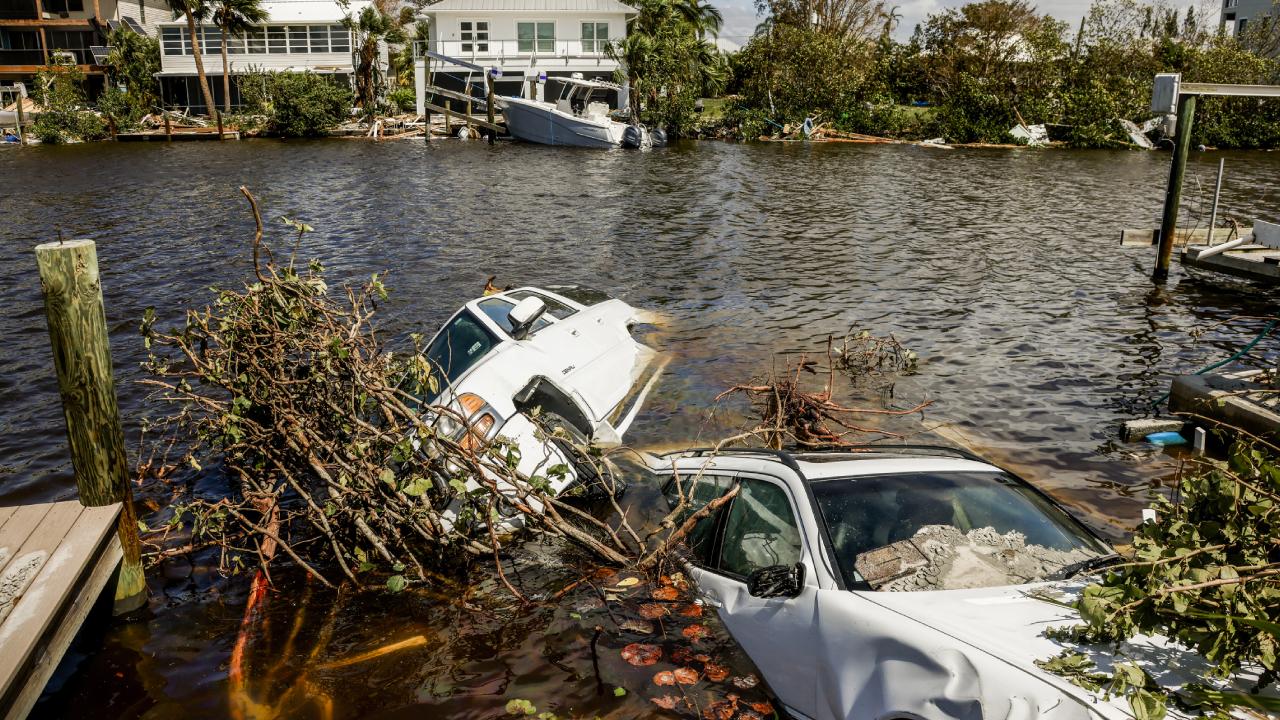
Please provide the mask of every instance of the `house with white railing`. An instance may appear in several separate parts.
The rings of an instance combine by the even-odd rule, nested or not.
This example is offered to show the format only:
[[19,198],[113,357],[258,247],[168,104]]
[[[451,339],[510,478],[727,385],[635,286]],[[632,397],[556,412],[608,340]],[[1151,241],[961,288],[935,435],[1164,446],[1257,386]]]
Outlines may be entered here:
[[[241,107],[238,78],[251,70],[310,72],[333,75],[336,82],[350,82],[354,72],[352,31],[342,23],[349,13],[356,16],[369,0],[355,0],[344,6],[333,0],[269,0],[263,4],[269,19],[247,33],[229,37],[227,45],[231,84],[231,107]],[[198,114],[208,113],[199,85],[191,35],[184,19],[169,19],[160,24],[161,62],[160,79],[163,103],[166,107],[187,108]],[[221,31],[211,23],[196,27],[205,72],[215,101],[221,109],[223,99]]]
[[[636,9],[616,0],[442,0],[424,8],[431,30],[427,49],[439,55],[462,60],[474,66],[498,69],[501,73],[496,84],[496,93],[503,95],[549,94],[555,91],[553,78],[581,73],[584,78],[611,80],[619,65],[605,52],[610,44],[626,37],[628,19],[637,14]],[[433,81],[437,85],[463,91],[467,85],[484,87],[484,75],[473,69],[437,61]],[[547,82],[537,82],[542,76],[554,86],[547,90]]]

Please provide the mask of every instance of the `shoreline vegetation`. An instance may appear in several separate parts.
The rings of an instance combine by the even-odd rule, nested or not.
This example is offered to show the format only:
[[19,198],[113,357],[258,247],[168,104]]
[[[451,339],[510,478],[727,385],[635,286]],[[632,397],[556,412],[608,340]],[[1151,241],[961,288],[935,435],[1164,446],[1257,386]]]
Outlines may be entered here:
[[[606,52],[622,64],[617,80],[628,79],[638,120],[676,136],[746,141],[802,139],[853,142],[923,142],[930,145],[1013,146],[1028,142],[1009,133],[1013,128],[1046,126],[1050,146],[1073,148],[1127,148],[1133,126],[1156,120],[1148,108],[1155,74],[1178,71],[1187,82],[1280,84],[1280,4],[1237,36],[1220,28],[1216,3],[1179,9],[1166,0],[1095,0],[1076,29],[1042,12],[1028,0],[982,0],[929,15],[904,42],[894,38],[901,18],[896,6],[873,0],[755,0],[762,21],[746,45],[732,54],[718,50],[714,40],[722,25],[719,10],[703,0],[639,0],[626,38],[613,43]],[[414,107],[412,39],[428,37],[418,6],[383,0],[349,19],[359,60],[352,85],[313,73],[269,72],[253,68],[239,78],[245,105],[234,113],[224,107],[220,124],[245,136],[304,137],[380,135],[381,124],[400,128]],[[81,72],[71,65],[50,65],[37,75],[30,102],[41,110],[29,134],[46,143],[100,140],[143,127],[163,127],[157,76],[160,49],[157,40],[119,29],[111,32],[107,90],[90,103]],[[1215,96],[1201,101],[1192,143],[1219,149],[1272,149],[1280,146],[1280,102]],[[172,122],[211,127],[218,118],[193,120],[168,108]],[[381,43],[391,49],[385,69],[372,59]],[[1148,131],[1158,145],[1163,138],[1163,126]]]

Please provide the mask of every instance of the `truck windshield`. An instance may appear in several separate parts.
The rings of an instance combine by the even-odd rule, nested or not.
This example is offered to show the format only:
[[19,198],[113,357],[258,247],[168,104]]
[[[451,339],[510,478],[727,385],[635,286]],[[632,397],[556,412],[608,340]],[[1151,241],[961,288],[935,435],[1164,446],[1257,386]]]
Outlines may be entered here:
[[442,391],[491,351],[498,341],[479,320],[465,310],[457,316],[436,335],[425,353]]
[[1055,573],[1088,560],[1110,554],[1111,550],[1077,521],[1026,484],[1002,472],[939,472],[935,473],[901,473],[815,481],[812,485],[817,506],[827,525],[838,564],[848,586],[890,591],[955,589],[1019,584],[1051,579]]

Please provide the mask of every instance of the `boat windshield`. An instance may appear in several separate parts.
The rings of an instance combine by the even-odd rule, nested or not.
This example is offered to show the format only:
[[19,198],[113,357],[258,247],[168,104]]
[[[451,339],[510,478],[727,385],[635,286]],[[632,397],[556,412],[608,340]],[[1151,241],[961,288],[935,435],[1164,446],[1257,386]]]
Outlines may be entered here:
[[426,350],[426,355],[438,382],[441,393],[492,350],[498,343],[496,337],[485,327],[481,321],[469,312],[464,310],[439,332]]
[[1046,580],[1092,559],[1110,555],[1112,551],[1081,524],[1024,482],[1002,472],[940,472],[932,473],[902,473],[813,481],[815,501],[826,525],[838,563],[849,587],[891,591],[955,589],[1020,584]]

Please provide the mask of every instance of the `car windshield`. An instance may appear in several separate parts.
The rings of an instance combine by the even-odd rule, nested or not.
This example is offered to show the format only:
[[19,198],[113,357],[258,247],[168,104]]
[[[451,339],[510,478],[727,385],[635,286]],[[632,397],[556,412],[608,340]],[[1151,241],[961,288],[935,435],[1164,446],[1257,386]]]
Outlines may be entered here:
[[523,300],[529,297],[535,297],[541,300],[547,308],[547,314],[559,320],[566,319],[577,312],[577,310],[562,302],[549,296],[544,294],[526,290],[517,290],[506,293],[507,297],[519,301]]
[[812,486],[817,506],[826,524],[838,563],[848,586],[888,591],[935,590],[1001,586],[1041,581],[1088,560],[1110,554],[1110,549],[1070,516],[1032,488],[1006,473],[995,472],[939,472],[935,473],[901,473],[815,481]]
[[491,351],[497,343],[497,339],[477,318],[467,311],[463,311],[438,333],[426,351],[427,358],[437,376],[441,392]]
[[[480,310],[506,333],[510,335],[514,328],[509,316],[511,310],[516,304],[504,298],[493,297],[482,300],[477,304]],[[528,334],[532,336],[552,322],[545,316],[551,312],[548,307],[548,312],[534,322]]]

